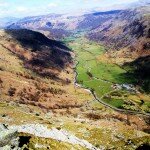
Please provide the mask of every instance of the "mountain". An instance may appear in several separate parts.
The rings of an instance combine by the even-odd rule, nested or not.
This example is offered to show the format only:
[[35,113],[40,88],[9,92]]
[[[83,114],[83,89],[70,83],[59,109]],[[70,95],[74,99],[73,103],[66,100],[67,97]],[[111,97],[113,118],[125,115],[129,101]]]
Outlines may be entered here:
[[[146,1],[139,1],[126,6],[123,10],[121,6],[121,9],[105,11],[97,11],[95,12],[91,11],[84,13],[86,14],[81,14],[77,16],[72,16],[68,14],[64,15],[58,14],[51,14],[39,16],[28,17],[18,20],[18,21],[8,25],[7,28],[10,29],[28,29],[36,31],[39,31],[47,36],[47,37],[55,39],[62,39],[71,35],[73,35],[74,32],[81,31],[87,31],[92,30],[97,28],[103,24],[106,25],[103,23],[110,21],[114,21],[115,19],[117,24],[117,17],[121,18],[126,16],[121,16],[121,12],[125,14],[126,13],[130,14],[126,10],[130,8],[130,10],[135,9],[138,7],[149,5],[149,4],[148,0]],[[141,14],[145,12],[143,12],[138,12],[138,14]],[[137,17],[139,16],[137,15],[136,15]]]
[[[37,30],[44,29],[42,30],[59,29],[69,31],[81,29],[83,30],[84,29],[90,28],[91,24],[93,29],[93,27],[97,27],[98,24],[99,26],[101,22],[106,19],[111,17],[111,15],[118,14],[120,10],[113,10],[115,11],[99,12],[91,13],[77,16],[63,15],[57,15],[51,14],[42,16],[28,17],[22,19],[17,22],[7,27],[11,29],[25,28],[30,29]],[[97,25],[93,24],[92,26],[92,22],[95,22],[96,24]],[[84,24],[86,24],[87,27],[86,28]],[[88,19],[88,23],[87,21]]]
[[13,23],[17,22],[19,19],[20,18],[10,17],[3,17],[5,18],[0,18],[0,28],[4,28],[12,24]]
[[135,7],[143,6],[148,5],[150,4],[150,0],[138,0],[140,1],[134,2],[131,4],[130,5],[130,6]]
[[[125,5],[124,8],[120,7],[115,8],[115,6],[112,6],[112,8],[101,11],[103,10],[96,8],[94,10],[90,10],[84,13],[81,13],[77,15],[63,14],[51,14],[39,16],[32,16],[23,18],[11,24],[8,24],[7,27],[9,29],[20,29],[18,28],[24,29],[28,29],[40,31],[42,32],[43,30],[46,31],[42,33],[44,33],[52,38],[55,37],[55,33],[57,38],[61,37],[62,38],[70,35],[72,31],[77,30],[90,30],[97,27],[107,20],[108,20],[118,14],[121,10],[128,9],[130,8],[131,9],[144,6],[149,5],[149,0],[144,0],[146,1],[139,1]],[[48,32],[53,34],[47,34]]]
[[29,29],[42,32],[43,33],[47,36],[51,38],[59,39],[70,35],[70,31],[67,30],[74,28],[68,25],[70,20],[69,18],[68,20],[68,16],[62,15],[52,14],[48,14],[50,15],[37,16],[31,17],[27,17],[22,19],[17,22],[12,24],[7,27],[9,29]]
[[24,18],[15,23],[12,24],[7,27],[9,29],[29,29],[42,32],[43,33],[47,36],[51,38],[60,39],[64,38],[64,37],[72,35],[73,32],[85,30],[90,30],[97,27],[98,26],[103,22],[111,18],[112,18],[120,12],[120,10],[113,10],[115,11],[102,12],[98,12],[87,14],[77,16],[63,15],[56,15],[52,14],[48,15],[31,17]]
[[88,30],[88,31],[96,28],[102,24],[103,23],[110,19],[114,18],[114,16],[115,16],[122,10],[111,10],[113,11],[100,12],[96,12],[89,14],[87,14],[83,15],[83,20],[79,22],[77,28],[76,26],[76,30],[81,30],[85,31],[83,30]]
[[115,57],[129,57],[134,59],[139,57],[141,56],[145,56],[150,55],[150,50],[149,52],[150,46],[150,30],[149,26],[150,22],[150,11],[149,6],[144,6],[146,7],[139,7],[135,9],[122,10],[119,14],[103,23],[100,26],[93,30],[88,34],[88,38],[95,41],[104,43],[108,47],[113,50],[120,50],[117,52],[112,50],[112,56],[114,51],[115,52]]

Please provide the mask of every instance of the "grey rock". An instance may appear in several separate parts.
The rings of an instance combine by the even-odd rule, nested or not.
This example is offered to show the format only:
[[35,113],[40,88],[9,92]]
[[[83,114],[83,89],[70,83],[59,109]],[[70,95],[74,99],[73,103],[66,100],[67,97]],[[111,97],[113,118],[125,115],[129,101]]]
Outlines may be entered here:
[[18,148],[19,142],[19,138],[18,140],[17,134],[18,134],[16,130],[12,129],[8,129],[7,125],[3,124],[0,124],[0,150],[12,150],[10,149],[15,150],[19,150],[19,146]]

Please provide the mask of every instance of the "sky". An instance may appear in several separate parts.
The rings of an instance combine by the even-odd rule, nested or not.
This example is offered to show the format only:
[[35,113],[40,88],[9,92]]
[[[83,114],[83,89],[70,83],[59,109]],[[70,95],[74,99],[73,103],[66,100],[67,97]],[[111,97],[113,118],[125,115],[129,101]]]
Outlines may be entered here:
[[5,17],[18,17],[18,18],[27,16],[31,16],[47,14],[54,13],[65,14],[67,13],[72,14],[89,11],[89,10],[93,10],[99,8],[102,10],[104,10],[113,6],[113,7],[118,6],[122,6],[128,3],[134,2],[138,0],[0,0],[0,18]]

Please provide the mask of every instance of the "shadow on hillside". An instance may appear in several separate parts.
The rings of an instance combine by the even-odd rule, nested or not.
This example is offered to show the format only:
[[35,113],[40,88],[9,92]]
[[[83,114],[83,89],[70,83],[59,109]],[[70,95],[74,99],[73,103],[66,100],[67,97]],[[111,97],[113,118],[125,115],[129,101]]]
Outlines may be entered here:
[[136,150],[146,150],[150,149],[150,145],[147,143],[148,144],[143,144],[139,146]]
[[130,83],[135,85],[139,85],[141,86],[143,91],[147,93],[150,93],[150,56],[145,56],[147,57],[141,57],[130,63],[125,63],[123,66],[124,69],[127,70],[127,73],[121,74],[115,78],[119,79],[119,78],[121,79],[125,81],[123,82]]
[[63,42],[53,40],[49,39],[45,36],[42,34],[38,32],[33,31],[25,29],[14,29],[12,30],[5,30],[6,33],[12,36],[12,38],[16,39],[23,47],[30,48],[33,50],[31,51],[38,51],[43,50],[43,46],[47,46],[51,48],[53,48],[57,50],[58,49],[62,49],[67,51],[71,50],[63,44]]
[[[67,47],[61,42],[49,39],[47,37],[40,33],[29,30],[24,29],[20,29],[18,30],[5,30],[5,32],[12,37],[7,40],[12,44],[14,44],[13,40],[23,47],[24,51],[28,51],[32,57],[31,58],[30,60],[26,58],[26,56],[22,53],[14,48],[13,49],[14,52],[24,61],[25,67],[30,69],[39,74],[43,76],[53,77],[54,78],[55,74],[51,72],[54,70],[60,71],[64,69],[72,61],[70,53],[69,54],[70,49]],[[56,79],[57,77],[57,76],[55,77]]]

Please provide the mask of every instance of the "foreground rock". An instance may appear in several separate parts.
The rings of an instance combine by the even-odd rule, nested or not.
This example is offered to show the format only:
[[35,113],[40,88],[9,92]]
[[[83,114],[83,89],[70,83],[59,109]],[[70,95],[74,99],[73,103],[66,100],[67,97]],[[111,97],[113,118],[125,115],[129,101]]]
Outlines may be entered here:
[[82,139],[80,139],[75,136],[64,130],[59,130],[55,128],[49,129],[47,127],[40,124],[26,124],[28,125],[15,126],[11,126],[10,129],[15,130],[19,129],[18,130],[18,132],[28,133],[38,137],[47,138],[51,138],[59,141],[71,143],[70,144],[76,145],[76,144],[86,148],[90,150],[100,150],[87,141]]
[[19,150],[19,146],[18,148],[19,143],[19,139],[17,137],[17,131],[13,129],[8,129],[6,125],[2,124],[0,124],[0,150],[11,150],[11,149],[15,150]]

